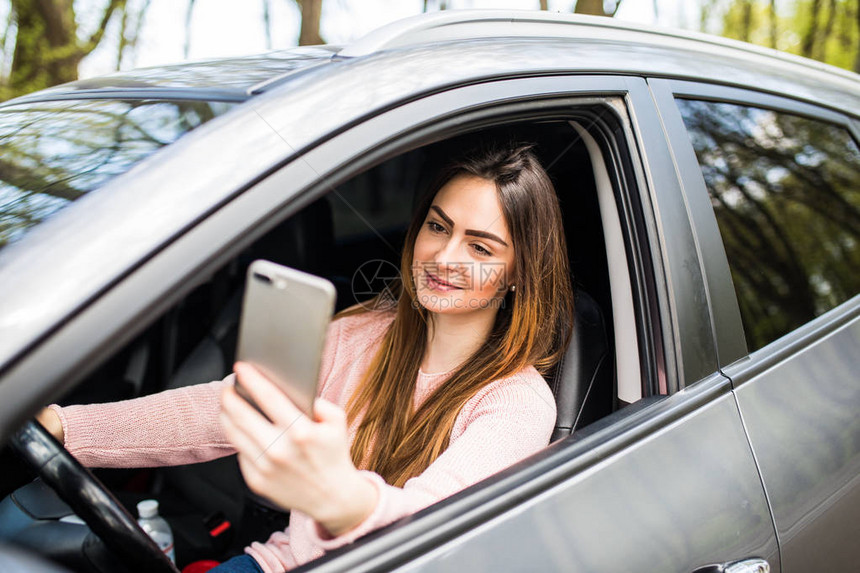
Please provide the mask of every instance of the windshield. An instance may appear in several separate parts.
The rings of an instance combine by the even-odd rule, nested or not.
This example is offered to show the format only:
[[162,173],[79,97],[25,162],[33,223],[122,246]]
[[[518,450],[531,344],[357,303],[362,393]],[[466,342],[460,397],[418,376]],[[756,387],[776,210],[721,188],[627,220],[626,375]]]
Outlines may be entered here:
[[0,249],[24,236],[29,229],[50,217],[74,200],[99,187],[189,131],[232,108],[236,104],[223,102],[146,100],[109,100],[90,99],[35,102],[0,107]]

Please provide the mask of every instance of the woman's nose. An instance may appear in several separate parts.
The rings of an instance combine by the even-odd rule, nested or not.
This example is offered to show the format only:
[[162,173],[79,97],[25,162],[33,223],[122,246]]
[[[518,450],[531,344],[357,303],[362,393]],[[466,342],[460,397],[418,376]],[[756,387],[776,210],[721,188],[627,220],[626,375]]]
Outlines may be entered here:
[[434,262],[441,267],[457,267],[462,261],[460,259],[462,255],[459,251],[458,242],[454,240],[447,240],[444,244],[440,245],[434,256]]
[[457,282],[466,276],[465,263],[457,242],[452,240],[447,242],[439,248],[434,258],[435,271],[438,276],[444,280]]

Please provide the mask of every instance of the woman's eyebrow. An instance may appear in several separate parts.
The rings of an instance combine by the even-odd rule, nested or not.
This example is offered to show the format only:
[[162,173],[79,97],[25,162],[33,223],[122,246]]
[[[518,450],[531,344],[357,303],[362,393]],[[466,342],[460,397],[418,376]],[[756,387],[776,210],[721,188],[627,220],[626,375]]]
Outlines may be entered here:
[[499,237],[491,233],[485,231],[475,230],[469,230],[464,231],[464,234],[484,238],[495,241],[507,247],[509,245]]
[[[484,231],[467,229],[464,234],[488,239],[499,243],[507,247],[509,245],[497,235]],[[432,205],[431,209],[435,211],[450,227],[454,228],[454,222],[438,205]]]
[[450,227],[454,227],[454,222],[440,207],[436,205],[431,205],[431,209],[437,212],[437,213]]

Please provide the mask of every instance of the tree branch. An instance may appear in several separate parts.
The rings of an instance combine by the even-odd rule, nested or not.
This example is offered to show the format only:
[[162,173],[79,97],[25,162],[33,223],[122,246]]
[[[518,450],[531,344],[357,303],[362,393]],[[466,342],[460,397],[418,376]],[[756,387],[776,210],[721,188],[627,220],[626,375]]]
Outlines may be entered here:
[[106,8],[101,21],[97,29],[84,44],[81,48],[83,56],[87,55],[95,49],[101,41],[111,17],[117,8],[125,9],[126,0],[111,0]]

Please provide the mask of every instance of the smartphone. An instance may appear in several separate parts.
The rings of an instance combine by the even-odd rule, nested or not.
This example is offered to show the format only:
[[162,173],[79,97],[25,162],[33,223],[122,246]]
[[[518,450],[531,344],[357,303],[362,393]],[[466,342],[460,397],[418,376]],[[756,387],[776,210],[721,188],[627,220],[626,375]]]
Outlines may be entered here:
[[[332,283],[325,279],[265,260],[256,260],[250,265],[247,273],[238,338],[237,359],[251,364],[280,388],[302,412],[312,418],[314,399],[316,395],[322,353],[327,329],[335,308],[336,291]],[[236,392],[259,409],[237,379]]]

